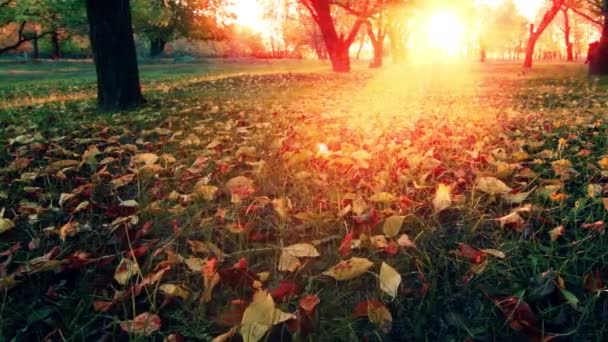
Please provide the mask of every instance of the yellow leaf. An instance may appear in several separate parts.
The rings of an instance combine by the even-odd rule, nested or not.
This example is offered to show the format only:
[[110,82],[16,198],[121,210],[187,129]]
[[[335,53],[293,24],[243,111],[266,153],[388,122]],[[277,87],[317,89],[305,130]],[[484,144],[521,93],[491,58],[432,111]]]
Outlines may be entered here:
[[572,168],[573,165],[572,164],[569,160],[565,159],[562,159],[554,161],[551,163],[554,168],[556,167],[561,168]]
[[223,334],[217,336],[213,338],[210,342],[227,342],[231,340],[238,330],[238,326],[234,326],[227,332]]
[[498,220],[500,223],[502,229],[505,225],[512,224],[519,225],[524,223],[524,219],[516,212],[514,212],[510,214],[500,218]]
[[204,185],[203,185],[196,187],[194,190],[194,194],[199,196],[208,201],[213,201],[215,198],[218,192],[218,187],[214,186]]
[[191,292],[185,287],[181,285],[168,284],[164,284],[159,287],[159,290],[170,296],[175,297],[182,298],[180,299],[186,300],[191,296]]
[[608,198],[603,198],[602,201],[603,205],[606,210],[608,210]]
[[137,164],[151,165],[156,163],[159,159],[159,156],[153,153],[141,153],[133,156],[132,160]]
[[352,210],[355,215],[360,215],[364,213],[366,211],[367,207],[365,200],[360,197],[359,197],[354,200],[353,199]]
[[595,198],[602,195],[603,191],[603,189],[601,185],[599,184],[589,184],[588,187],[588,191],[587,193],[588,197],[593,198]]
[[512,188],[508,187],[506,184],[494,177],[481,177],[477,180],[476,189],[489,194],[502,194],[511,192]]
[[298,258],[283,250],[281,253],[279,260],[278,270],[282,272],[293,272],[300,268],[302,266],[301,263]]
[[498,258],[503,259],[506,257],[505,253],[499,250],[495,249],[483,249],[480,251],[486,254],[491,255]]
[[133,261],[127,258],[123,258],[120,263],[117,267],[114,275],[114,279],[121,285],[126,285],[131,277],[138,274],[140,270],[137,264]]
[[603,169],[608,169],[608,157],[605,157],[598,161],[598,165]]
[[397,296],[398,288],[401,282],[401,275],[393,268],[384,262],[383,262],[380,270],[379,277],[380,289],[386,293],[390,296],[394,298]]
[[293,314],[284,312],[279,309],[275,308],[273,315],[273,325],[275,325],[284,322],[288,320],[294,319],[297,317]]
[[451,193],[451,188],[449,185],[439,184],[434,198],[432,203],[436,213],[438,213],[447,208],[452,204]]
[[368,199],[371,201],[377,203],[388,203],[396,201],[397,199],[395,196],[389,193],[385,192],[381,192],[375,194]]
[[58,169],[62,169],[79,165],[80,163],[79,161],[73,160],[58,160],[60,161],[56,161],[50,164],[49,165],[50,168]]
[[188,268],[193,271],[196,272],[200,272],[202,268],[205,264],[207,260],[195,257],[191,257],[187,259],[186,258],[185,262]]
[[238,176],[231,179],[227,182],[225,183],[225,187],[227,191],[231,193],[238,189],[238,188],[251,187],[253,186],[254,182],[253,180],[244,176]]
[[299,243],[297,244],[291,245],[283,248],[283,251],[295,257],[316,257],[320,256],[320,255],[316,248],[312,244],[304,243]]
[[68,238],[66,237],[71,237],[75,236],[78,232],[78,226],[79,226],[78,222],[73,221],[63,225],[60,229],[60,233],[59,231],[60,238],[64,243],[66,239]]
[[382,227],[383,231],[384,234],[389,237],[394,237],[398,235],[405,219],[405,216],[401,216],[393,215],[395,216],[388,217],[384,222]]
[[287,198],[277,198],[279,199],[275,199],[271,202],[274,209],[279,215],[280,218],[285,219],[288,217],[288,212],[292,209],[292,205],[291,201]]
[[270,294],[266,291],[262,290],[258,290],[254,296],[253,300],[245,310],[242,318],[240,332],[244,342],[256,342],[262,339],[273,324],[275,311],[275,304]]
[[373,263],[367,259],[363,258],[354,257],[347,260],[342,261],[336,265],[322,273],[333,278],[339,281],[344,281],[353,279],[358,277],[362,275],[368,271],[373,265]]
[[509,193],[505,193],[501,195],[508,203],[515,204],[519,204],[526,200],[529,196],[534,190],[527,192],[514,193],[516,194]]
[[5,218],[1,218],[0,216],[0,234],[1,234],[15,227],[15,225],[13,221]]
[[565,232],[565,228],[564,226],[560,226],[555,228],[550,231],[549,232],[550,237],[551,241],[555,241]]

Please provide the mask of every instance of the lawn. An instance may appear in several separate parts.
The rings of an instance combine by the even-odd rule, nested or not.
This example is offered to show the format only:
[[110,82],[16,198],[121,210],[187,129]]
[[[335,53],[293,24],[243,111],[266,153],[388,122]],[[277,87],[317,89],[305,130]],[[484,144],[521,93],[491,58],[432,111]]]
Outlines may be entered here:
[[[207,341],[237,326],[249,342],[269,329],[267,340],[336,341],[494,341],[543,340],[602,341],[607,333],[608,242],[605,233],[608,204],[608,144],[607,137],[608,81],[587,76],[583,64],[540,64],[525,72],[516,64],[495,62],[484,65],[389,65],[373,72],[357,62],[351,74],[333,74],[321,63],[302,61],[232,61],[199,63],[142,65],[142,80],[147,104],[135,112],[107,114],[94,112],[95,77],[90,63],[0,64],[0,185],[0,290],[0,328],[5,340],[111,340],[180,338]],[[137,327],[136,319],[150,318]]]

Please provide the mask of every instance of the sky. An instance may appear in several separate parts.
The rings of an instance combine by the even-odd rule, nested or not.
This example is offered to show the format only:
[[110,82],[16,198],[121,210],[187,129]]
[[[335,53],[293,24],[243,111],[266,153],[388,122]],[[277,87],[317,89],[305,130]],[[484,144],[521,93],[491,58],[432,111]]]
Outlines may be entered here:
[[[514,4],[515,3],[521,15],[527,18],[531,22],[533,22],[541,8],[543,7],[543,0],[514,0]],[[505,0],[478,0],[478,2],[487,4],[491,6],[497,6]]]

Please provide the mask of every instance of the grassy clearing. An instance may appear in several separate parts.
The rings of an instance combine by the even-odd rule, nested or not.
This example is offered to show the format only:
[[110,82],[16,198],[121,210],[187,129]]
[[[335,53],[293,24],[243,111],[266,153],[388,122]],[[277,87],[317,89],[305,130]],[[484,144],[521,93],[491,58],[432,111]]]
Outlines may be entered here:
[[[288,64],[153,66],[142,71],[149,104],[135,113],[110,115],[94,113],[92,74],[69,70],[64,73],[41,68],[40,73],[13,73],[11,81],[0,84],[0,94],[9,99],[1,110],[0,143],[8,147],[0,155],[0,207],[15,226],[0,235],[0,253],[20,242],[21,248],[2,258],[0,326],[7,339],[34,340],[48,336],[75,340],[130,337],[117,324],[146,311],[161,316],[162,328],[152,336],[159,339],[173,333],[205,341],[241,322],[233,299],[251,300],[257,272],[271,272],[263,287],[271,290],[281,311],[300,312],[301,331],[294,337],[312,341],[395,340],[505,340],[538,339],[557,334],[564,340],[601,340],[607,327],[604,312],[608,303],[601,280],[606,280],[605,203],[608,175],[602,159],[606,151],[606,81],[586,78],[583,66],[546,64],[525,74],[515,65],[390,67],[374,72],[361,68],[347,76],[318,71],[319,65]],[[201,304],[205,286],[200,272],[190,270],[183,258],[216,256],[222,281],[213,289],[211,302]],[[321,257],[300,259],[302,266],[292,273],[277,270],[283,246],[313,242]],[[369,259],[375,265],[356,279],[338,282],[321,273],[351,256]],[[353,309],[364,300],[380,300],[392,314],[392,328],[387,332],[365,318],[353,317]],[[377,277],[382,261],[394,267],[403,277],[396,300],[379,290]],[[398,247],[395,237],[383,239],[382,220],[395,215],[405,217],[399,234],[407,234],[417,247]],[[121,259],[136,250],[140,273],[121,286],[113,277]],[[512,204],[509,194],[478,190],[482,177],[495,177],[511,188],[531,195]],[[449,208],[438,212],[433,202],[439,184],[450,186]],[[297,302],[309,293],[321,301],[311,316],[303,313]],[[341,241],[349,232],[363,247],[340,255]],[[158,290],[164,284],[181,285],[188,290],[180,299]],[[273,327],[269,340],[290,339],[289,329],[283,324]],[[195,251],[187,240],[212,243],[221,250]],[[275,290],[288,284],[297,287],[292,298],[280,298]],[[240,175],[254,182],[234,189],[228,181]],[[483,253],[481,248],[504,251],[504,259]],[[146,286],[140,285],[159,273],[163,278]],[[550,231],[563,226],[562,235],[551,238]],[[58,246],[54,256],[34,260]],[[245,258],[246,269],[232,266]],[[82,97],[68,101],[75,92]],[[112,224],[124,216],[130,220]]]

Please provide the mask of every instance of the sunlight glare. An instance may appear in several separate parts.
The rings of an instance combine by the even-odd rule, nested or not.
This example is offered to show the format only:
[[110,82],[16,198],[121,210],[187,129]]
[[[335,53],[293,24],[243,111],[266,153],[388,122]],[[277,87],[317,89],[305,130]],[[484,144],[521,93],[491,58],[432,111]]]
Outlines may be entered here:
[[429,47],[445,51],[450,56],[456,56],[465,44],[466,43],[465,26],[461,19],[453,12],[447,11],[442,12],[437,12],[430,16],[427,26],[428,40]]

